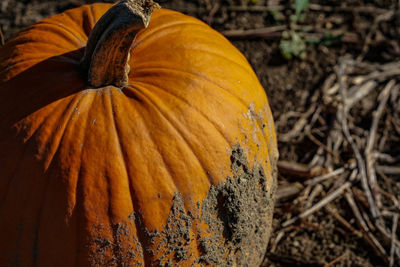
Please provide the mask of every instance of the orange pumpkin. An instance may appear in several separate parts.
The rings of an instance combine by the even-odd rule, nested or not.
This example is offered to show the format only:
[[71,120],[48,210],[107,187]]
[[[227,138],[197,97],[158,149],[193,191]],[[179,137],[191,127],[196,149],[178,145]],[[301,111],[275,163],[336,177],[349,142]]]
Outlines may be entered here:
[[224,37],[197,19],[166,9],[153,10],[156,5],[150,0],[128,0],[115,5],[99,4],[83,6],[49,18],[25,29],[0,49],[0,266],[98,266],[177,265],[258,266],[263,259],[269,236],[275,187],[276,161],[278,156],[273,121],[265,92],[244,56]]

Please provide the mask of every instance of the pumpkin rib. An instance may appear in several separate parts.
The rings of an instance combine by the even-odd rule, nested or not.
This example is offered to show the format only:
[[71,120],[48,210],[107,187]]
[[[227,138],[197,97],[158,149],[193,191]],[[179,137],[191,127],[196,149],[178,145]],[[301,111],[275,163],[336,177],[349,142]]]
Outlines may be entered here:
[[182,139],[194,156],[202,169],[203,173],[207,178],[210,184],[213,185],[215,184],[207,174],[206,168],[205,167],[203,163],[199,158],[194,151],[193,147],[190,144],[187,139],[178,127],[172,122],[171,118],[168,118],[165,111],[161,111],[157,104],[146,94],[143,92],[147,90],[143,88],[139,88],[141,89],[137,89],[139,93],[143,95],[145,100],[146,98],[148,102],[161,116],[163,118],[172,126],[172,128],[176,130],[176,131]]
[[[43,54],[39,57],[35,57],[31,58],[26,57],[11,64],[10,64],[5,68],[0,71],[0,77],[5,72],[7,72],[14,68],[18,69],[22,67],[20,65],[33,62],[35,63],[31,64],[23,69],[20,73],[27,69],[31,68],[35,65],[40,63],[46,60],[50,61],[59,62],[64,62],[76,65],[78,61],[74,58],[73,57],[63,56],[63,54],[57,55],[59,56],[54,57],[54,53],[48,52],[48,54]],[[60,48],[57,46],[49,43],[49,45],[50,45],[56,48]]]
[[[15,175],[19,168],[16,168],[14,175],[11,177],[10,178],[8,182],[7,182],[8,184],[5,191],[4,197],[0,203],[5,203],[5,199],[6,199],[10,190],[9,187],[10,186],[13,179],[12,179]],[[53,114],[49,113],[49,115],[44,119],[43,120],[40,124],[34,132],[33,130],[33,132],[28,139],[26,139],[25,143],[29,142],[30,140],[44,124],[46,119]],[[29,147],[30,149],[29,145],[25,145],[24,148],[24,154]],[[74,101],[74,97],[73,99],[71,99],[70,105],[72,106]],[[0,210],[1,212],[1,208],[0,206]],[[24,155],[23,153],[22,156]],[[22,160],[21,162],[23,162]]]
[[[0,71],[0,80],[4,74],[15,68],[20,69],[21,67],[21,65],[32,62],[34,62],[34,63],[24,68],[20,73],[24,71],[41,62],[42,61],[38,61],[38,59],[30,59],[26,60],[23,60],[18,62],[14,64],[14,63],[8,66]],[[5,80],[5,79],[2,80],[9,81],[10,79]],[[19,74],[18,72],[17,76]]]
[[239,63],[223,55],[217,53],[213,51],[190,47],[185,47],[185,50],[192,50],[201,52],[205,54],[209,54],[223,59],[235,65],[246,72],[249,76],[254,78],[254,72],[250,70],[246,67]]
[[66,15],[64,16],[68,17],[70,24],[72,24],[74,29],[78,30],[77,31],[76,33],[79,33],[80,37],[80,39],[85,41],[86,42],[88,38],[88,34],[83,30],[82,31],[82,26],[77,24],[75,20],[71,15],[70,12],[66,11],[68,12],[64,12],[63,15]]
[[[209,26],[202,23],[187,22],[183,22],[177,21],[179,22],[173,22],[165,26],[153,29],[149,28],[148,34],[145,30],[143,35],[139,34],[137,39],[133,46],[131,54],[133,55],[132,58],[135,58],[135,48],[140,48],[139,44],[141,45],[146,42],[153,42],[148,40],[149,38],[158,39],[165,35],[169,35],[175,33],[169,31],[162,34],[157,34],[161,31],[178,26],[182,27],[183,26],[198,26],[197,30],[201,29],[202,30],[209,35],[210,34],[210,30],[206,28]],[[238,62],[233,60],[228,57],[211,50],[207,50],[196,48],[189,46],[185,46],[183,50],[193,50],[216,56],[228,61],[229,62],[234,64],[245,71],[248,75],[255,76],[253,71],[247,67],[243,66],[243,62]],[[232,47],[232,50],[235,50],[235,56],[239,56],[242,61],[248,62],[246,58],[238,52],[236,48]],[[226,38],[213,31],[215,37],[226,42],[230,42]],[[175,32],[179,32],[183,29],[179,29]],[[206,39],[208,43],[211,40]],[[151,46],[150,44],[146,44],[146,46]],[[145,64],[149,64],[146,61]]]
[[[39,234],[41,222],[44,215],[44,213],[43,209],[46,202],[47,194],[47,192],[50,182],[51,171],[48,171],[46,175],[47,179],[46,186],[42,195],[43,195],[43,199],[40,206],[41,207],[39,213],[38,219],[36,224],[35,237],[33,248],[34,252],[36,247],[37,255],[35,259],[34,257],[34,266],[38,266],[39,255],[40,251],[38,251],[39,241],[40,234],[39,236]],[[79,106],[85,94],[83,93],[75,95],[74,99],[72,99],[76,101],[71,101],[71,110],[69,110],[69,117],[66,123],[65,124],[64,130],[61,138],[59,144],[63,141],[65,132],[65,128],[66,130],[72,122],[72,120],[74,113],[74,109]]]
[[158,70],[167,71],[165,72],[173,71],[188,75],[189,75],[196,78],[200,78],[228,93],[231,96],[237,99],[246,110],[248,109],[248,105],[243,99],[238,96],[227,90],[223,87],[215,82],[207,78],[203,75],[200,73],[194,73],[186,70],[182,70],[170,68],[162,67],[146,67],[136,70],[135,68],[135,71],[141,71],[145,70],[145,71],[154,69]]
[[195,106],[191,105],[190,104],[187,100],[178,96],[174,94],[168,90],[162,88],[149,82],[140,82],[136,81],[133,83],[139,83],[152,86],[162,92],[172,96],[179,100],[183,103],[192,108],[199,114],[207,121],[214,126],[215,130],[216,129],[226,142],[229,147],[233,146],[233,142],[229,140],[229,139],[223,132],[217,124],[209,118]]
[[90,19],[91,25],[88,26],[93,30],[93,29],[97,22],[100,18],[95,19],[96,15],[95,17],[94,5],[89,5],[89,10],[91,11],[86,13],[89,15],[90,15]]
[[[187,26],[191,25],[196,26],[202,26],[201,24],[192,22],[185,22],[177,21],[179,22],[174,21],[176,22],[171,22],[171,23],[161,27],[157,28],[153,30],[149,31],[149,33],[143,34],[144,35],[138,35],[138,38],[135,42],[132,51],[134,51],[135,47],[137,47],[138,44],[141,44],[146,41],[147,42],[152,42],[152,40],[150,38],[155,38],[160,37],[155,35],[156,34],[167,29],[169,29],[178,26]],[[163,35],[168,35],[170,32],[166,33]],[[168,15],[163,15],[166,16]],[[136,42],[136,46],[135,44]]]
[[[215,52],[209,50],[205,50],[197,48],[188,47],[184,47],[185,50],[191,50],[200,52],[205,54],[209,54],[220,58],[229,62],[237,66],[247,73],[248,75],[254,79],[255,77],[253,76],[255,76],[254,72],[243,66],[243,64],[237,62],[222,55]],[[151,62],[143,62],[143,65],[147,65],[153,63]],[[144,68],[139,65],[137,66],[139,67],[134,66],[135,69]],[[154,61],[158,63],[160,62]],[[170,68],[169,66],[168,69]]]
[[[168,171],[168,174],[171,181],[174,186],[174,191],[172,192],[177,192],[178,187],[174,180],[170,174],[170,167],[166,164],[164,156],[160,152],[159,150],[156,150],[162,160],[164,165]],[[153,144],[157,145],[156,144],[155,140],[151,134],[151,131],[149,130],[149,126],[147,125],[146,120],[142,115],[140,112],[137,112],[138,115],[142,121],[144,126],[145,126],[145,130],[147,134],[148,137],[152,140]],[[131,91],[136,92],[140,90],[140,89],[135,88],[131,85],[128,85],[130,86],[124,88],[124,89],[128,88],[133,89],[135,89]],[[133,102],[129,105],[132,106],[136,111],[136,106]],[[130,98],[132,97],[127,96],[124,94],[126,97]]]
[[[162,8],[158,10],[156,10],[154,11],[152,17],[153,15],[152,20],[154,22],[158,22],[156,21],[166,17],[169,17],[170,19],[175,21],[175,18],[185,17],[186,21],[191,21],[191,23],[200,25],[204,25],[205,24],[201,21],[192,17],[188,16],[173,10]],[[159,14],[160,12],[164,13],[160,15]],[[160,26],[158,27],[163,27],[161,26]]]
[[[129,164],[127,163],[126,156],[126,151],[124,151],[121,141],[121,137],[119,127],[116,122],[115,117],[115,115],[111,115],[114,126],[115,133],[117,137],[120,149],[120,151],[124,164],[124,165],[128,178],[130,184],[131,178],[128,169]],[[169,179],[173,182],[174,186],[174,190],[175,192],[178,188],[175,182],[170,174],[170,168],[166,163],[164,157],[160,152],[160,151],[156,150],[159,154],[164,166],[165,166],[168,171],[167,172],[169,175]],[[152,135],[146,123],[146,121],[142,116],[141,118],[145,126],[146,131],[148,136],[154,144],[156,144]],[[113,99],[113,95],[110,90],[109,92],[111,104],[111,112],[114,112],[113,105],[114,101],[111,99]],[[131,190],[131,185],[130,188],[130,195],[132,203],[133,206],[134,204],[134,200],[133,196],[134,196],[133,192]],[[141,116],[142,115],[138,112],[139,116]],[[114,114],[116,113],[111,113]]]
[[[48,35],[48,32],[55,33],[60,37],[67,37],[64,35],[60,35],[60,32],[64,32],[70,34],[77,42],[77,43],[73,45],[77,47],[75,48],[80,48],[85,46],[85,40],[80,39],[73,31],[62,24],[56,24],[50,21],[43,21],[36,24],[35,32],[36,31],[43,31],[47,33]],[[69,48],[61,47],[60,48],[66,49],[66,52],[70,52]],[[56,31],[50,30],[55,28],[58,30],[63,30],[61,31]],[[69,43],[68,42],[67,38],[63,38],[65,39],[65,43]],[[46,27],[49,27],[49,30],[47,30]]]
[[[47,149],[47,150],[50,155],[50,157],[49,158],[45,160],[45,164],[47,165],[47,167],[45,166],[45,170],[47,170],[47,169],[51,163],[61,144],[66,127],[67,129],[68,122],[67,122],[63,124],[63,126],[58,130],[63,133],[59,136],[59,140],[54,143],[54,139],[52,142],[45,142],[48,143],[53,143],[55,146],[54,150],[53,148],[53,152],[52,154],[50,149]],[[88,94],[82,93],[80,95],[80,103],[79,101],[76,105],[76,108],[78,108],[81,102],[87,95]],[[91,102],[87,104],[87,105],[91,106],[94,100],[94,98],[92,98]],[[71,113],[70,121],[72,117],[74,112],[72,109]],[[87,123],[85,123],[85,127],[87,127]],[[51,138],[52,137],[48,138],[51,139]]]
[[[61,100],[57,105],[54,105],[53,109],[47,115],[43,117],[42,116],[38,116],[41,120],[37,126],[32,131],[32,125],[28,125],[31,126],[26,128],[30,128],[31,131],[30,132],[26,132],[26,134],[23,138],[23,142],[26,143],[30,141],[30,140],[37,132],[43,125],[48,118],[53,115],[53,111],[54,111],[59,108],[62,104]],[[68,105],[67,106],[71,105],[73,100],[73,98],[72,97]],[[17,128],[19,123],[19,122],[18,121],[15,125]],[[20,129],[17,131],[21,131]]]
[[[79,190],[79,188],[84,188],[83,184],[82,186],[83,179],[81,178],[82,174],[82,165],[84,153],[83,154],[86,142],[88,133],[89,135],[88,126],[87,128],[91,109],[93,107],[93,103],[92,101],[92,105],[90,107],[87,111],[87,119],[85,125],[85,129],[83,135],[82,145],[79,152],[80,158],[79,156],[80,161],[77,165],[79,166],[79,169],[77,173],[76,184],[75,188],[74,201],[74,206],[71,212],[71,217],[72,215],[74,210],[79,211],[81,211],[77,214],[76,219],[77,226],[76,229],[81,229],[80,228],[80,222],[84,220],[83,215],[82,217],[82,211],[78,209],[77,210],[78,197],[82,190]],[[82,243],[80,232],[81,231],[77,230],[76,233],[77,235],[76,240],[77,242],[76,247],[80,249],[80,245],[85,244],[85,239]],[[80,257],[79,253],[75,253],[76,257],[75,264],[75,266],[79,266],[80,258]],[[93,101],[95,97],[97,96],[95,94],[93,97]],[[93,91],[91,90],[88,92],[90,93]]]
[[[144,248],[148,246],[148,241],[144,234],[139,230],[144,227],[139,223],[144,221],[143,215],[138,212],[140,209],[139,203],[136,194],[128,166],[129,166],[126,159],[126,155],[122,147],[119,129],[116,122],[115,117],[115,113],[113,113],[113,94],[109,90],[109,96],[111,112],[111,117],[113,122],[115,134],[117,135],[119,146],[120,144],[120,152],[122,156],[126,173],[128,180],[129,192],[133,209],[134,214],[139,217],[139,220],[135,219],[134,218],[134,222],[137,234],[137,238],[140,245],[140,249],[144,256],[144,266],[151,266],[149,259],[151,257],[151,253]],[[144,118],[141,118],[145,126],[146,124]],[[147,133],[149,131],[146,126]],[[141,114],[138,112],[139,116]],[[175,187],[176,190],[176,184]]]
[[[164,154],[158,149],[156,151],[160,156],[162,163],[166,169],[169,176],[170,177],[168,177],[174,186],[175,187],[173,192],[181,192],[181,188],[178,185],[175,180],[172,176],[171,173],[173,173],[172,169],[169,164],[167,164]],[[146,125],[146,130],[150,139],[156,146],[157,147],[158,145],[155,138],[154,138],[145,121],[146,120],[143,120],[145,125]],[[185,210],[186,209],[188,208],[187,204],[183,200],[184,206]]]
[[[166,164],[165,158],[163,154],[157,149],[156,150],[160,157],[162,161],[162,163],[165,167],[169,176],[168,178],[172,181],[172,183],[174,186],[174,192],[178,191],[179,189],[178,185],[176,183],[171,174],[172,173],[171,168],[168,164]],[[147,125],[146,121],[143,116],[142,117],[139,113],[139,116],[141,116],[141,118],[145,127],[147,134],[147,135],[155,146],[156,147],[157,147],[157,143],[156,143],[154,138],[152,135],[148,125]]]
[[[174,186],[174,192],[178,192],[179,187],[171,175],[171,168],[166,163],[164,155],[158,150],[156,150],[158,154],[159,154],[164,166],[168,170],[167,172],[171,181]],[[138,112],[138,114],[141,118],[145,127],[147,134],[148,137],[152,140],[153,144],[157,144],[151,133],[144,117]],[[131,91],[135,91],[137,92],[141,90],[140,88],[136,88],[132,85],[131,85],[123,89],[129,88],[134,90]],[[132,103],[131,106],[135,107],[134,103],[133,105]],[[173,127],[172,125],[169,126]]]
[[[59,130],[62,131],[59,142],[58,142],[57,146],[58,148],[62,140],[64,134],[64,130],[66,129],[70,122],[74,112],[75,106],[79,105],[83,97],[83,95],[81,94],[77,94],[76,96],[71,99],[70,103],[67,108],[62,115],[62,117],[67,116],[63,125]],[[54,113],[49,113],[45,120],[43,120],[42,124],[39,126],[32,136],[33,136],[38,133],[40,133],[41,128],[44,127],[45,124],[49,116],[54,116]],[[49,161],[48,164],[49,166],[51,162],[51,159],[45,161]],[[52,158],[57,151],[57,149],[51,157]],[[46,141],[51,140],[51,136],[50,138]],[[46,166],[44,166],[46,171],[47,170]],[[47,164],[44,161],[45,165]],[[49,142],[45,142],[43,143],[47,143]]]

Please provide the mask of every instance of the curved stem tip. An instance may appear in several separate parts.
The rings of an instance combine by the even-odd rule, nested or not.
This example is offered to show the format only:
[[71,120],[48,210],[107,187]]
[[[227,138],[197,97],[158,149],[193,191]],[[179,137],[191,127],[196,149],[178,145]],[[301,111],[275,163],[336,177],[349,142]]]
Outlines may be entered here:
[[87,73],[87,80],[89,85],[96,88],[112,85],[119,87],[125,87],[128,83],[128,75],[130,71],[129,61],[132,44],[138,32],[148,26],[153,11],[160,6],[152,0],[123,0],[108,10],[99,20],[91,32],[87,44],[84,55],[81,61],[81,66]]

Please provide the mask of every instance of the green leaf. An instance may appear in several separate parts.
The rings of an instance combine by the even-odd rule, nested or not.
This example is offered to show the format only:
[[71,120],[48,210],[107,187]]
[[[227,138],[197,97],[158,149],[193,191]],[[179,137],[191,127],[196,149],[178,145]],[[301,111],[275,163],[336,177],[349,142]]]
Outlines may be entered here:
[[296,14],[300,14],[302,12],[307,8],[309,4],[309,0],[295,0],[295,10]]
[[292,59],[294,57],[298,57],[304,59],[306,56],[306,49],[307,49],[305,41],[295,32],[285,33],[289,35],[289,39],[282,39],[280,43],[279,47],[284,58],[288,60]]

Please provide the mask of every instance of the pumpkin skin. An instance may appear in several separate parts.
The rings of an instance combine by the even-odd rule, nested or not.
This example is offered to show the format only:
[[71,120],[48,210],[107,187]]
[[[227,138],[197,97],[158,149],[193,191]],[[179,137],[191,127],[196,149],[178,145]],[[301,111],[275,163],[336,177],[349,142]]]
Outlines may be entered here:
[[108,4],[94,4],[80,7],[44,20],[26,29],[0,49],[0,233],[0,266],[98,266],[179,265],[258,266],[261,262],[268,242],[276,181],[276,161],[278,156],[273,120],[264,90],[244,56],[224,37],[197,19],[166,9],[154,10],[149,26],[136,36],[130,56],[129,85],[121,89],[111,85],[96,89],[88,86],[79,66],[89,34],[97,21],[112,6]]

